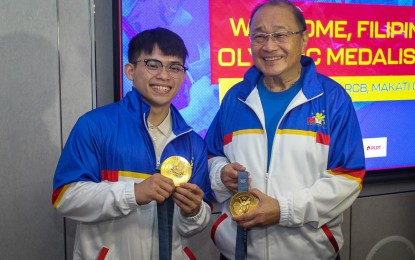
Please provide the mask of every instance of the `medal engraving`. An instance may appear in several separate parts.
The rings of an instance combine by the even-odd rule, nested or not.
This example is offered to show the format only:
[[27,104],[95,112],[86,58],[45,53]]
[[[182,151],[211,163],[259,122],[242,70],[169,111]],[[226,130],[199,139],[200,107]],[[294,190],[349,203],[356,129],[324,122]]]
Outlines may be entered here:
[[179,186],[181,183],[185,183],[190,179],[192,172],[192,168],[190,163],[184,158],[180,156],[171,156],[164,161],[161,166],[160,172],[162,175],[172,179],[174,183],[175,186]]
[[230,211],[233,217],[234,216],[239,216],[248,212],[256,208],[260,200],[251,193],[247,192],[237,192],[231,199],[230,206]]

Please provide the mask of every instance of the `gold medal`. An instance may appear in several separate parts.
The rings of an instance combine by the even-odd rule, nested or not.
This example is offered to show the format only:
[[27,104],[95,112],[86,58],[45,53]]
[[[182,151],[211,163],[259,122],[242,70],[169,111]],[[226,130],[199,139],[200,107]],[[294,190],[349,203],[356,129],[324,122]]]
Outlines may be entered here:
[[247,192],[237,192],[231,199],[229,208],[232,215],[233,216],[239,216],[248,212],[256,208],[259,202],[259,199],[251,193]]
[[192,167],[190,163],[184,158],[180,156],[172,156],[168,158],[162,163],[160,171],[162,175],[172,179],[174,183],[175,186],[179,186],[181,183],[185,183],[190,179],[192,172]]

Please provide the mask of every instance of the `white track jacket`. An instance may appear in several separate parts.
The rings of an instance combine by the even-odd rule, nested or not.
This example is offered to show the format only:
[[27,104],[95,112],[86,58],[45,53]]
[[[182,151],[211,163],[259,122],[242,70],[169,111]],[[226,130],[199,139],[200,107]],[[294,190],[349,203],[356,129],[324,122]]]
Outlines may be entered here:
[[263,110],[256,86],[261,74],[254,65],[245,75],[243,81],[231,88],[223,99],[221,106],[205,138],[208,146],[210,179],[213,191],[218,201],[222,203],[222,215],[213,226],[211,234],[214,242],[222,254],[230,259],[234,259],[236,231],[237,225],[230,217],[229,204],[232,194],[220,180],[220,169],[229,162],[237,162],[246,167],[251,179],[250,188],[256,188],[279,201],[281,211],[279,224],[249,229],[248,237],[248,259],[276,259],[311,260],[334,259],[343,243],[341,230],[342,212],[349,208],[360,192],[365,170],[364,154],[361,134],[357,117],[349,95],[340,85],[327,77],[317,73],[314,63],[311,58],[303,56],[301,62],[304,75],[302,88],[289,105],[277,126],[269,168],[267,172],[267,137]]

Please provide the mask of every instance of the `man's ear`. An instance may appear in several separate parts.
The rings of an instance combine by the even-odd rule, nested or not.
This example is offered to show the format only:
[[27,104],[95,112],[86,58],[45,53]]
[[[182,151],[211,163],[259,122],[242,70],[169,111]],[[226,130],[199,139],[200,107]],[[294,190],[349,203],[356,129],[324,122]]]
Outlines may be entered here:
[[309,38],[308,33],[308,31],[304,31],[302,34],[302,53],[306,53],[305,52],[308,42]]
[[127,77],[129,80],[133,80],[134,79],[134,75],[135,67],[133,64],[129,63],[127,63],[124,67],[124,72]]

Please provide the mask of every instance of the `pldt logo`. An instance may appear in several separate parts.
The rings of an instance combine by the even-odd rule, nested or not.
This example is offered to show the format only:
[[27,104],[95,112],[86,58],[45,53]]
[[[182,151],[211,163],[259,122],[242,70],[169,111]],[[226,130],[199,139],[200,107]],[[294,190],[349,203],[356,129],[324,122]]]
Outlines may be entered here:
[[376,138],[367,138],[363,139],[365,158],[383,157],[387,156],[387,138],[385,137],[380,137]]
[[367,146],[366,149],[368,151],[373,151],[382,149],[382,146],[380,145],[376,145],[378,146]]

